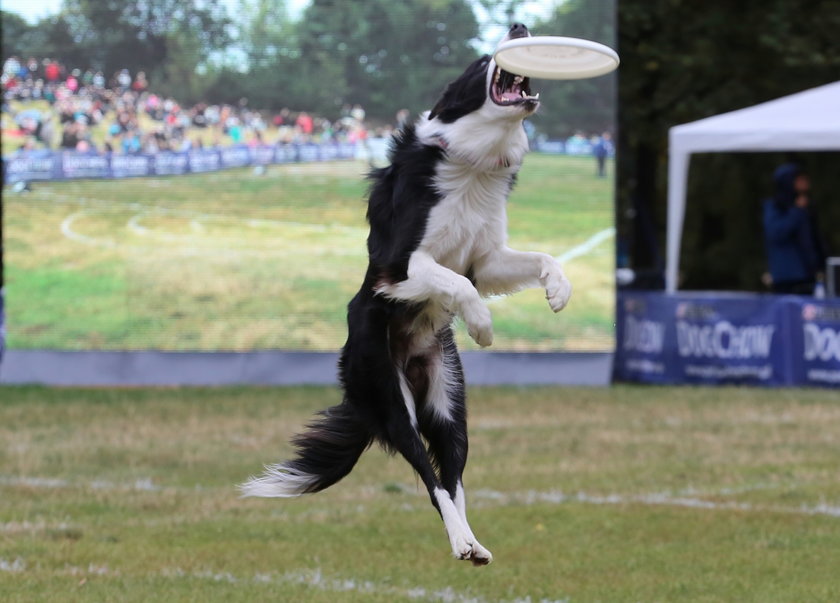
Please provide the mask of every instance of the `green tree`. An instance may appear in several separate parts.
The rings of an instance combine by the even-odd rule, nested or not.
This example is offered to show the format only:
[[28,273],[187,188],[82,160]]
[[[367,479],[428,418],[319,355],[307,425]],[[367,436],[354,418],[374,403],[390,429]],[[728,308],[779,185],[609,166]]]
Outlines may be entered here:
[[[221,0],[130,0],[64,0],[61,17],[73,39],[73,45],[84,53],[90,65],[110,75],[120,68],[128,68],[132,73],[145,69],[158,87],[168,87],[174,91],[183,86],[189,96],[196,86],[195,75],[213,54],[223,49],[229,39],[228,27],[229,21]],[[179,64],[182,68],[172,68],[172,62]],[[184,69],[183,65],[190,65],[192,69]]]
[[[672,126],[751,105],[836,80],[840,71],[840,55],[836,51],[836,33],[840,27],[840,6],[835,0],[804,0],[795,4],[782,0],[751,1],[739,3],[717,0],[704,3],[702,9],[687,0],[623,0],[619,5],[619,51],[623,62],[619,70],[619,185],[618,206],[619,248],[627,263],[639,270],[662,270],[665,215],[668,129]],[[770,178],[774,165],[786,158],[778,154],[717,154],[692,158],[682,265],[685,287],[757,289],[764,262],[759,211],[761,198],[770,193]],[[816,197],[836,198],[836,153],[802,156],[814,177]],[[823,207],[823,225],[840,223],[840,205],[833,203]],[[824,228],[836,251],[840,246],[837,229]]]
[[[532,90],[540,92],[542,108],[533,121],[540,131],[552,136],[567,137],[579,129],[590,135],[613,129],[616,117],[616,102],[617,74],[615,72],[602,76],[588,79],[559,81],[539,80],[532,83]],[[569,0],[558,6],[548,19],[534,24],[532,31],[535,35],[554,35],[588,39],[605,44],[614,49],[616,44],[616,0]]]
[[309,97],[317,110],[332,115],[344,104],[362,104],[371,117],[390,120],[398,109],[407,108],[415,112],[431,107],[446,83],[455,78],[477,56],[472,44],[478,34],[478,26],[470,5],[464,0],[408,0],[400,3],[387,0],[362,0],[348,4],[331,0],[313,0],[298,26],[300,58],[296,75],[309,85]]
[[0,18],[2,21],[2,59],[4,60],[12,56],[24,57],[29,56],[33,49],[31,42],[33,28],[22,18],[18,15],[4,10],[0,12]]

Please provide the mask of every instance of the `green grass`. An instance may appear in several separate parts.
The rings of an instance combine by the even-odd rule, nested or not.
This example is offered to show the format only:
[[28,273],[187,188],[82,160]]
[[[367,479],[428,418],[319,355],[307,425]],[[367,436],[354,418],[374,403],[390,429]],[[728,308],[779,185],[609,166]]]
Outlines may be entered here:
[[[344,342],[346,305],[358,288],[366,266],[365,165],[353,162],[272,166],[264,177],[243,169],[201,175],[109,181],[76,181],[34,184],[31,194],[4,194],[8,340],[10,348],[219,350],[292,349],[337,350]],[[612,180],[595,179],[592,159],[532,155],[527,158],[509,206],[511,246],[559,255],[612,225]],[[570,306],[559,315],[552,314],[541,291],[534,290],[490,302],[495,324],[495,350],[601,350],[613,348],[613,246],[610,238],[587,255],[570,260],[565,268],[576,290]],[[466,348],[477,348],[461,328],[459,342]]]
[[99,389],[0,388],[0,597],[4,602],[55,601],[527,601],[620,602],[653,601],[826,602],[840,600],[840,484],[838,480],[840,412],[835,393],[829,391],[621,387],[608,389],[478,388],[469,391],[471,455],[465,478],[473,530],[496,557],[491,566],[479,569],[451,558],[441,523],[406,462],[371,448],[348,478],[325,492],[293,500],[240,500],[233,486],[268,463],[289,455],[288,439],[316,411],[339,400],[333,388]]

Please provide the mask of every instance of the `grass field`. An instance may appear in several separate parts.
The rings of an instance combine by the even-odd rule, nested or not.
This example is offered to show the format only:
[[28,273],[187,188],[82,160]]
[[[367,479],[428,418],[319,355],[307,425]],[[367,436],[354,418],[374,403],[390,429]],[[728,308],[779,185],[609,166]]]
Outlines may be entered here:
[[840,600],[840,404],[830,391],[614,387],[609,389],[471,389],[471,457],[465,479],[473,529],[495,556],[493,565],[480,569],[452,559],[440,521],[407,464],[372,448],[349,477],[324,493],[294,500],[238,499],[234,484],[289,453],[287,440],[315,410],[337,402],[338,392],[330,388],[74,390],[0,387],[0,601],[46,601],[311,601],[316,602],[489,601],[650,602],[654,601],[833,602]]
[[[4,191],[8,340],[9,348],[218,350],[279,349],[337,350],[344,342],[346,305],[359,286],[366,265],[363,164],[351,162],[271,166],[262,177],[246,169],[199,175],[108,181],[75,181],[33,184],[33,191],[22,195]],[[544,251],[560,257],[613,225],[612,179],[595,179],[593,159],[532,154],[527,158],[509,207],[511,243],[514,247]],[[600,244],[567,262],[567,272],[576,289],[570,306],[559,315],[553,315],[539,290],[491,301],[498,350],[603,350],[613,348],[613,241],[608,235]],[[462,331],[460,339],[465,348],[475,347]]]

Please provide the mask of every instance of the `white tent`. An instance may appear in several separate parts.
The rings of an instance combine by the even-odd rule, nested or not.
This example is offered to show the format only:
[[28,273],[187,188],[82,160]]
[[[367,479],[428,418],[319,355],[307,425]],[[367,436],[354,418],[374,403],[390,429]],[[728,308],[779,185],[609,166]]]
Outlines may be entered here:
[[669,130],[668,210],[667,233],[666,291],[672,293],[676,290],[685,208],[686,186],[691,153],[748,151],[755,152],[784,151],[790,150],[809,151],[840,150],[840,81],[760,104],[674,127]]

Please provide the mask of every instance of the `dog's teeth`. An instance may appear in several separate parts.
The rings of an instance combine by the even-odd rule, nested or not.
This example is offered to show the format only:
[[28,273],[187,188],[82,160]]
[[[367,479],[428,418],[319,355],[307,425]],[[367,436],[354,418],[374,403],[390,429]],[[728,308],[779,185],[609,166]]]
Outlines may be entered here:
[[520,84],[523,80],[524,78],[521,76],[516,76],[513,81],[514,81],[514,84]]
[[521,96],[524,98],[529,98],[527,94],[526,94],[524,90],[522,91],[521,92]]
[[537,94],[532,97],[535,99],[539,99],[540,95],[538,92]]

